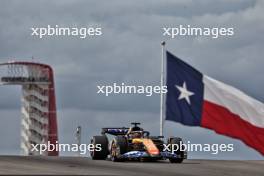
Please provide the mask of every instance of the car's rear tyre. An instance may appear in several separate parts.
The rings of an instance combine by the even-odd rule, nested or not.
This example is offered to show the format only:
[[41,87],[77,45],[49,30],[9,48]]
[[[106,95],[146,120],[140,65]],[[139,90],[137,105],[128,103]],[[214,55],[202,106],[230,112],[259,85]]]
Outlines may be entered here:
[[[181,144],[183,144],[182,139],[177,137],[173,137],[175,138],[170,138],[168,142],[168,144],[175,145],[179,146],[178,147],[178,150],[174,152],[176,153],[176,154],[180,156],[180,158],[171,158],[168,160],[172,163],[182,163],[184,159],[184,151],[181,151],[180,148]],[[171,147],[170,149],[172,150]]]
[[123,136],[116,136],[112,142],[111,147],[111,160],[114,162],[120,162],[124,161],[124,158],[122,158],[122,154],[126,153],[127,151],[127,139]]
[[[91,151],[90,154],[93,160],[105,160],[107,157],[109,153],[108,146],[108,140],[106,136],[104,135],[100,136],[93,136],[93,138],[91,140],[91,144],[93,144],[95,148],[94,151]],[[96,145],[97,145],[99,144],[101,145],[101,149],[100,151],[96,151]]]

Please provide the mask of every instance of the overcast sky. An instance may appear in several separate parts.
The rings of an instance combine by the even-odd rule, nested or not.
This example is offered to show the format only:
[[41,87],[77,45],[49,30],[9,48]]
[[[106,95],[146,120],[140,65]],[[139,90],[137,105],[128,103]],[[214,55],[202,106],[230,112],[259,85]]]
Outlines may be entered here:
[[[112,84],[113,82],[140,85],[159,85],[160,71],[160,41],[169,39],[162,36],[162,28],[183,25],[206,27],[234,27],[234,36],[216,38],[206,37],[178,37],[167,41],[167,49],[209,76],[235,86],[264,103],[264,96],[263,90],[264,84],[263,70],[264,40],[264,1],[247,0],[223,0],[219,1],[203,0],[186,0],[144,1],[138,0],[124,1],[120,0],[114,1],[77,1],[73,0],[47,1],[18,1],[7,0],[0,2],[0,62],[5,62],[11,59],[30,61],[32,56],[39,62],[50,64],[54,68],[55,74],[58,114],[59,137],[60,143],[74,143],[74,132],[77,125],[82,125],[83,129],[82,143],[88,143],[91,136],[100,133],[100,128],[107,126],[126,126],[132,121],[139,121],[156,136],[159,130],[159,95],[148,97],[141,95],[112,95],[108,97],[97,94],[97,85]],[[196,127],[187,127],[176,123],[165,122],[165,136],[182,136],[185,141],[189,140],[194,143],[233,143],[235,151],[222,153],[215,155],[204,152],[190,152],[190,158],[235,159],[263,159],[259,153],[249,148],[240,141],[218,135],[212,131]],[[0,88],[0,112],[1,116],[0,131],[0,154],[20,154],[20,87],[5,86]],[[31,27],[45,27],[49,24],[65,27],[86,27],[91,25],[102,27],[103,35],[84,39],[73,37],[46,37],[42,39],[31,36]]]

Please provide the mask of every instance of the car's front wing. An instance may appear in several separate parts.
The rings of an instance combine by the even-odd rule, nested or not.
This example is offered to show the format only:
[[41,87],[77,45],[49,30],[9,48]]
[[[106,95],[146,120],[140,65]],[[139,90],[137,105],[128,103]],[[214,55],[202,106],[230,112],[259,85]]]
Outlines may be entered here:
[[[177,159],[175,158],[182,158],[182,156],[180,155],[175,154],[177,153],[165,152],[161,152],[157,155],[151,155],[144,151],[131,151],[129,152],[128,152],[120,156],[122,158],[130,159],[137,158],[161,158],[166,159],[173,158]],[[188,158],[187,157],[187,152],[184,152],[184,159]]]

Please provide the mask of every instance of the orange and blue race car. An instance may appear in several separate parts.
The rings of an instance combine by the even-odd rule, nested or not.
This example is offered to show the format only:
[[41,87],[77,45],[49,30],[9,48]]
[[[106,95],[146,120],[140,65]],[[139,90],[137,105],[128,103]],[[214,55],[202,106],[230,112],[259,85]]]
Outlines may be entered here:
[[[101,136],[95,136],[91,139],[91,143],[95,146],[100,144],[102,150],[98,151],[94,150],[90,154],[93,160],[104,160],[108,158],[115,162],[120,162],[128,160],[151,161],[168,159],[172,163],[180,163],[187,158],[187,152],[179,150],[180,148],[176,150],[171,150],[173,145],[178,145],[179,147],[182,142],[182,139],[178,137],[170,137],[165,144],[162,136],[150,136],[150,132],[143,130],[140,126],[139,128],[140,123],[134,122],[130,128],[123,127],[115,128],[102,128]],[[115,136],[109,143],[109,135]],[[165,146],[168,150],[165,150]]]

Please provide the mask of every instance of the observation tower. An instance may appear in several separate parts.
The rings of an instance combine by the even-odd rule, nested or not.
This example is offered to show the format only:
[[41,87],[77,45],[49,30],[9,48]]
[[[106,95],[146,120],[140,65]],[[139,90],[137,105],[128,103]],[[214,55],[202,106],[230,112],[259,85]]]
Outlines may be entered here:
[[21,147],[23,155],[39,155],[58,156],[58,151],[53,151],[41,153],[36,151],[32,151],[32,144],[46,144],[50,141],[50,144],[55,144],[58,139],[57,125],[56,106],[55,90],[53,72],[52,68],[48,65],[39,63],[31,62],[21,62],[11,61],[13,62],[0,63],[0,85],[21,85],[22,89],[21,104]]

